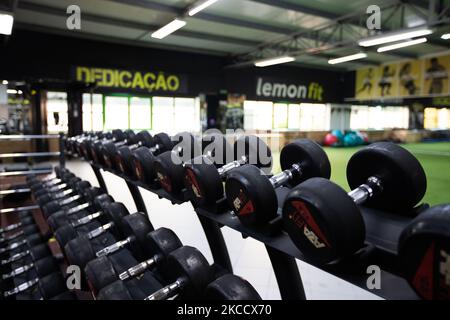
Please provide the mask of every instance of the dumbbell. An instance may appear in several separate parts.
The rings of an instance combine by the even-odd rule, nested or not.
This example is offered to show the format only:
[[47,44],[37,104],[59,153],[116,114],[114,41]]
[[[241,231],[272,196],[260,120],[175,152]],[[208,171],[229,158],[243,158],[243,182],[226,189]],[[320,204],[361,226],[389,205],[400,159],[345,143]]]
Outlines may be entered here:
[[15,240],[14,242],[10,242],[5,246],[0,249],[0,255],[2,255],[26,246],[31,247],[38,244],[48,240],[50,235],[45,236],[45,237],[40,234],[37,226],[31,226],[34,228],[28,228],[29,234],[24,233],[19,236],[15,235],[8,240]]
[[91,160],[98,163],[98,156],[96,152],[103,142],[111,141],[116,142],[124,140],[128,136],[129,131],[125,131],[125,132],[120,129],[115,129],[108,133],[103,133],[103,136],[92,137],[88,139],[84,139],[76,143],[78,145],[78,149],[80,149],[80,153],[84,155],[86,159]]
[[421,213],[408,224],[402,232],[399,239],[398,250],[398,256],[401,268],[405,277],[411,286],[422,299],[433,300],[449,300],[450,298],[450,232],[450,204],[444,204],[429,208]]
[[112,139],[104,139],[91,142],[88,142],[89,147],[91,155],[93,162],[106,167],[106,163],[104,163],[103,150],[103,144],[109,142],[115,143],[123,141],[128,141],[132,140],[135,134],[134,131],[130,130],[125,130],[119,134],[115,135],[113,133],[113,135]]
[[85,269],[86,275],[92,287],[97,291],[111,283],[117,280],[125,281],[126,280],[137,277],[148,270],[156,267],[163,272],[165,266],[164,262],[168,254],[173,251],[182,246],[181,240],[178,237],[172,230],[165,228],[160,228],[147,234],[145,242],[145,254],[151,257],[125,270],[118,270],[118,267],[105,255],[98,257],[88,262]]
[[260,296],[253,286],[246,280],[238,276],[231,274],[225,274],[207,285],[204,295],[208,300],[261,300]]
[[[165,133],[159,133],[152,137],[147,131],[142,131],[137,134],[138,137],[140,134],[145,135],[134,145],[120,146],[115,154],[115,160],[118,166],[120,172],[131,178],[136,178],[135,172],[136,171],[133,159],[133,154],[137,153],[137,157],[144,158],[150,157],[150,161],[152,161],[153,157],[164,151],[169,150],[173,147],[170,137]],[[146,167],[148,164],[146,161]]]
[[80,193],[74,195],[63,199],[53,200],[45,204],[42,208],[44,215],[47,219],[56,213],[61,214],[64,212],[69,215],[78,212],[82,210],[90,210],[94,208],[94,203],[96,199],[102,201],[111,197],[104,192],[103,188],[95,187],[90,187],[80,191]]
[[183,167],[184,163],[200,155],[201,155],[202,149],[201,143],[191,134],[182,132],[176,135],[174,138],[176,142],[173,150],[164,152],[156,157],[154,164],[154,168],[159,185],[168,193],[174,195],[178,195],[184,187],[183,175],[184,171]]
[[[110,203],[106,203],[102,206],[102,210],[69,223],[56,229],[54,234],[55,238],[63,250],[68,242],[84,234],[89,239],[93,239],[107,231],[111,232],[115,235],[119,235],[121,227],[122,219],[129,214],[127,209],[121,202],[114,202]],[[94,223],[95,229],[87,228],[81,228],[86,226],[97,219],[102,225],[99,227]]]
[[[206,287],[213,279],[212,271],[208,262],[204,256],[195,248],[188,246],[183,246],[171,252],[167,257],[166,262],[167,273],[171,275],[169,279],[170,284],[158,290],[147,296],[144,300],[164,300],[172,297],[178,294],[181,298],[197,298],[202,297]],[[124,281],[116,281],[100,290],[97,299],[100,300],[133,300],[133,294]]]
[[[93,199],[88,201],[89,207],[85,204],[81,204],[78,206],[69,209],[58,211],[54,213],[49,217],[47,221],[49,226],[51,230],[56,230],[63,226],[79,220],[80,219],[88,220],[92,218],[87,218],[85,217],[97,214],[96,217],[101,216],[105,207],[111,203],[115,201],[110,195],[106,194],[102,194],[97,196]],[[87,207],[91,210],[86,211]]]
[[80,180],[79,178],[78,178],[74,175],[70,173],[66,174],[68,175],[64,175],[61,179],[59,179],[53,183],[47,183],[47,184],[39,182],[31,183],[29,185],[30,190],[34,196],[38,196],[48,191],[57,192],[55,191],[66,189],[68,186],[68,182],[73,183]]
[[84,269],[87,263],[97,257],[109,255],[114,253],[126,246],[132,252],[134,256],[140,260],[145,258],[145,251],[146,237],[149,232],[154,230],[146,214],[140,212],[136,212],[122,218],[119,232],[121,235],[122,240],[116,242],[101,249],[96,251],[91,243],[91,239],[88,234],[81,235],[69,241],[64,248],[66,255],[71,264],[77,265],[81,268]]
[[[60,198],[69,195],[74,191],[73,189],[78,182],[84,181],[79,178],[77,177],[71,177],[63,183],[56,185],[52,187],[38,187],[33,190],[33,188],[31,188],[32,193],[35,199],[39,199],[42,204],[51,200],[52,200],[52,193],[55,198]],[[81,185],[85,187],[90,187],[84,182]]]
[[30,258],[31,261],[36,261],[46,257],[52,255],[50,249],[46,243],[41,243],[27,249],[27,250],[19,252],[13,254],[7,258],[0,260],[0,265],[1,273],[9,272],[11,270],[10,265],[25,258]]
[[132,176],[133,178],[151,186],[155,186],[156,174],[154,168],[154,162],[157,156],[163,152],[171,150],[174,146],[172,140],[167,134],[163,133],[159,133],[154,136],[154,146],[150,148],[145,147],[141,147],[134,150],[131,156],[130,162],[132,163],[131,165],[134,169]]
[[[44,214],[51,213],[48,210],[52,210],[52,206],[56,208],[58,205],[62,207],[62,206],[75,205],[77,201],[83,198],[81,194],[87,190],[92,187],[88,181],[79,180],[75,180],[74,183],[68,182],[68,188],[62,191],[47,191],[42,193],[41,192],[39,196],[35,196],[36,201],[44,211]],[[46,205],[51,203],[47,210]]]
[[[129,130],[125,139],[121,141],[107,141],[103,142],[99,147],[100,154],[102,158],[102,163],[106,168],[113,169],[117,169],[114,162],[114,155],[118,148],[121,146],[134,144],[138,142],[137,140],[138,138],[136,134],[131,130]],[[140,135],[142,136],[140,138],[144,135]]]
[[10,272],[2,275],[1,279],[4,281],[24,274],[31,270],[33,270],[37,277],[41,278],[51,273],[55,272],[59,270],[58,264],[56,260],[53,256],[48,256],[41,259],[26,264],[14,269]]
[[23,283],[14,288],[3,293],[3,299],[12,299],[16,295],[34,288],[36,288],[44,300],[57,296],[67,291],[67,287],[63,277],[60,272],[54,272],[42,278],[37,277]]
[[277,216],[278,204],[278,199],[274,188],[284,185],[294,186],[312,177],[322,177],[326,179],[330,178],[331,167],[327,156],[323,149],[314,141],[306,139],[300,139],[287,144],[282,150],[280,154],[280,164],[283,171],[271,177],[264,175],[258,167],[251,165],[245,165],[238,168],[229,173],[225,183],[225,189],[227,200],[229,205],[234,211],[241,222],[245,225],[255,225],[260,226],[264,225]]
[[[185,163],[184,174],[184,185],[190,192],[191,202],[196,206],[202,206],[215,204],[219,200],[224,198],[224,191],[223,182],[230,171],[245,164],[251,163],[262,169],[269,170],[273,164],[269,147],[262,140],[255,136],[244,136],[236,140],[234,144],[234,161],[228,161],[221,167],[216,166],[220,162],[208,155],[202,155],[200,160],[194,159]],[[225,146],[223,150],[227,150],[227,155],[232,152],[228,143],[224,138],[223,142]],[[224,159],[228,160],[228,156]]]
[[378,142],[361,149],[352,156],[347,165],[347,180],[352,191],[347,192],[331,181],[321,178],[312,178],[307,180],[291,190],[287,196],[283,206],[283,223],[286,231],[294,243],[302,252],[305,256],[319,263],[326,263],[346,257],[351,255],[364,246],[365,237],[365,225],[358,205],[363,205],[386,211],[408,213],[422,198],[426,189],[426,177],[423,169],[418,160],[405,149],[393,143],[385,142]]
[[35,221],[33,217],[28,215],[22,218],[21,218],[19,222],[12,224],[9,225],[3,228],[0,228],[0,232],[1,236],[0,239],[0,243],[4,242],[5,237],[3,237],[4,234],[12,231],[16,231],[16,230],[30,225],[34,225]]

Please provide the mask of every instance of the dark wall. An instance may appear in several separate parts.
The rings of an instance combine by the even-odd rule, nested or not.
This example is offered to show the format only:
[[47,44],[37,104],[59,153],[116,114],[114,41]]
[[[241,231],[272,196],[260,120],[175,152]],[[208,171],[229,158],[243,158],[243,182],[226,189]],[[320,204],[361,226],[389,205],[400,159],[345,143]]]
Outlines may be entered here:
[[170,72],[188,76],[188,95],[195,96],[200,93],[211,94],[217,94],[221,89],[233,93],[246,94],[249,99],[255,99],[256,81],[259,76],[269,80],[306,85],[311,82],[319,82],[324,88],[324,102],[342,102],[345,83],[343,73],[328,71],[288,66],[276,66],[264,68],[251,67],[231,69],[223,69],[227,62],[225,57],[165,50],[109,43],[15,29],[13,35],[6,39],[5,43],[0,43],[0,78],[24,80],[35,80],[39,78],[60,80],[64,81],[71,80],[72,66],[79,66],[133,70],[141,70]]

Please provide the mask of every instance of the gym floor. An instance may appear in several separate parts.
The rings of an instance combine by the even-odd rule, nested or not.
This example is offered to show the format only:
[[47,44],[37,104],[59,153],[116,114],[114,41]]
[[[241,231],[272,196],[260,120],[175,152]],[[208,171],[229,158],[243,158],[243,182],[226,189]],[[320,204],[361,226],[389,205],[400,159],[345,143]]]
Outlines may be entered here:
[[[243,239],[239,233],[225,227],[223,231],[229,250],[235,273],[249,280],[255,287],[263,299],[280,299],[276,281],[268,257],[262,244],[252,239]],[[191,205],[187,203],[180,205],[172,205],[168,200],[160,199],[146,190],[141,190],[149,213],[150,218],[155,227],[163,226],[171,228],[178,234],[184,244],[192,245],[200,249],[211,263],[212,259],[205,237]],[[450,195],[446,187],[450,182],[450,143],[431,143],[409,144],[404,146],[417,156],[421,162],[426,172],[428,180],[428,189],[424,201],[433,205],[439,203],[450,202]],[[339,279],[305,263],[298,261],[298,266],[302,276],[306,293],[308,299],[343,299],[347,300],[366,299],[380,299],[379,297]],[[348,189],[345,173],[346,164],[351,156],[359,148],[326,148],[332,167],[332,180]],[[136,210],[133,200],[124,181],[110,173],[104,172],[105,181],[108,187],[108,191],[116,200],[125,203],[130,210]],[[96,186],[96,179],[89,165],[78,160],[68,161],[67,167],[83,179],[89,180],[92,184]],[[276,160],[273,172],[279,172],[278,153],[273,155]]]

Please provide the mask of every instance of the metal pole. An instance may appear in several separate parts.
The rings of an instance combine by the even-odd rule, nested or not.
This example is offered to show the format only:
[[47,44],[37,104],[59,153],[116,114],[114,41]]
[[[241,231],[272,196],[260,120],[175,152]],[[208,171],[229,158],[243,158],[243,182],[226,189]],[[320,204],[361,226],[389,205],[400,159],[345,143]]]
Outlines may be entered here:
[[65,166],[65,138],[64,133],[61,132],[59,135],[59,164],[60,168],[64,168]]
[[201,224],[208,242],[214,261],[217,264],[231,273],[233,271],[227,247],[223,237],[223,235],[217,222],[213,221],[208,218],[201,215],[197,215]]
[[143,200],[142,195],[138,187],[133,183],[127,180],[125,180],[128,187],[135,203],[137,210],[146,214],[147,216],[148,214],[145,204]]
[[281,297],[284,300],[306,300],[306,297],[301,277],[295,259],[291,256],[267,245],[265,245],[267,251],[276,277]]
[[91,166],[93,170],[99,184],[100,189],[101,187],[107,194],[107,187],[104,180],[99,168],[98,168],[91,164]]

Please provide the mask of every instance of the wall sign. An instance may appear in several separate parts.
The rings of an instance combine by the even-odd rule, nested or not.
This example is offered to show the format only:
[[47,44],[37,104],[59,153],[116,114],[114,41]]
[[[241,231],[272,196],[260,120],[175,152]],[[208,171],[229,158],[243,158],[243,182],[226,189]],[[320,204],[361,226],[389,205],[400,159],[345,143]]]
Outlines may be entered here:
[[305,100],[320,102],[324,101],[324,89],[322,85],[317,82],[310,82],[306,84],[301,84],[289,82],[280,82],[258,77],[256,85],[256,96],[261,98],[278,99],[296,99],[300,101]]
[[89,83],[96,83],[99,88],[115,89],[114,91],[136,92],[149,93],[164,93],[168,94],[173,93],[187,93],[187,77],[184,75],[150,71],[140,71],[116,69],[77,66],[72,68],[72,78],[78,81]]

